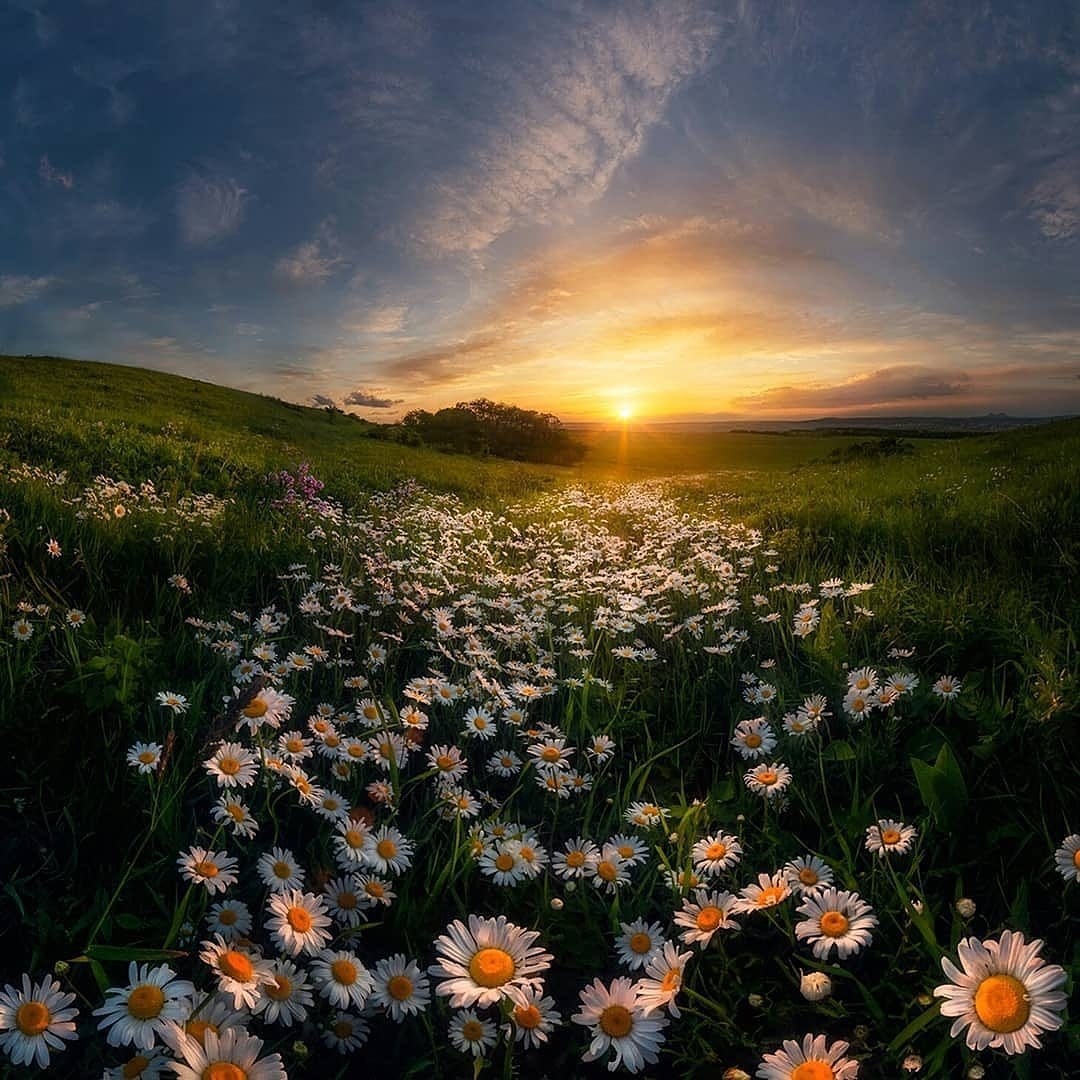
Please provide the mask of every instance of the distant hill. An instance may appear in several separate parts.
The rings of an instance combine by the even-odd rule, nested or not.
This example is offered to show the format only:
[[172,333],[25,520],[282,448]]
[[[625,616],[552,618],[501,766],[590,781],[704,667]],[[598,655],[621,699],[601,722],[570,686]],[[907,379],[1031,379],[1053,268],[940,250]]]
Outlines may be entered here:
[[[1020,417],[1002,413],[992,413],[979,416],[959,417],[925,416],[859,416],[825,417],[802,420],[719,419],[715,420],[657,421],[642,420],[634,424],[636,428],[672,431],[779,433],[808,431],[855,435],[883,431],[932,434],[988,433],[1072,419],[1070,415],[1039,417]],[[604,428],[616,426],[608,423],[567,423],[567,427],[583,429]]]

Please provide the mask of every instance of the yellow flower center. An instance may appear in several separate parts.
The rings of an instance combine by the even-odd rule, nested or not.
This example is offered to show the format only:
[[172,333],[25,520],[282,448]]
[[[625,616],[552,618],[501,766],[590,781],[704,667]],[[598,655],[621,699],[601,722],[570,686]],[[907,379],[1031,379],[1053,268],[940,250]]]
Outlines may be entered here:
[[597,875],[603,880],[607,882],[612,882],[617,880],[618,876],[618,870],[613,862],[606,860],[601,860],[597,866]]
[[353,1033],[353,1026],[351,1022],[347,1020],[339,1020],[333,1026],[333,1031],[336,1037],[340,1039],[348,1039]]
[[514,866],[514,860],[513,856],[507,853],[503,853],[498,855],[494,862],[496,869],[503,872],[510,871]]
[[401,975],[395,975],[388,980],[387,987],[387,992],[390,997],[396,1001],[404,1001],[408,999],[413,991],[413,982],[407,976]]
[[268,705],[261,697],[257,697],[242,709],[243,715],[250,719],[258,719],[265,715],[268,710]]
[[799,1064],[791,1073],[791,1080],[835,1080],[835,1073],[832,1067],[824,1061],[814,1060]]
[[240,769],[240,763],[238,759],[231,757],[224,757],[219,760],[218,765],[219,770],[224,774],[230,776],[236,775]]
[[397,846],[394,841],[388,838],[384,838],[378,842],[375,849],[378,855],[384,859],[390,859],[397,855]]
[[1030,1001],[1025,984],[1012,975],[1002,973],[989,976],[979,984],[974,997],[974,1008],[977,1016],[984,1026],[997,1033],[1011,1033],[1024,1026],[1030,1015]]
[[1080,848],[1078,848],[1073,854],[1072,860],[1074,865],[1080,870]]
[[289,908],[286,915],[286,919],[290,927],[298,933],[306,933],[312,928],[312,916],[305,908],[297,906]]
[[782,887],[778,886],[769,886],[761,891],[755,901],[756,905],[760,907],[772,906],[780,902],[784,897],[784,891]]
[[762,738],[759,734],[751,733],[746,736],[744,740],[744,744],[747,748],[754,749],[759,748],[762,744]]
[[142,751],[138,756],[138,760],[143,764],[150,764],[154,762],[156,755],[151,751]]
[[238,917],[236,910],[229,908],[223,908],[218,915],[218,922],[222,925],[227,926],[231,926],[236,924]]
[[165,1002],[164,994],[158,986],[150,984],[143,984],[134,988],[129,996],[127,1004],[129,1014],[140,1021],[155,1018],[160,1014]]
[[554,747],[545,747],[541,753],[540,757],[547,762],[554,762],[559,760],[561,755],[558,749]]
[[901,837],[900,831],[892,828],[882,831],[881,836],[882,843],[886,845],[895,845],[900,841]]
[[43,1003],[36,1001],[28,1001],[20,1005],[16,1013],[15,1021],[17,1027],[22,1034],[33,1037],[38,1036],[47,1029],[52,1020],[51,1013]]
[[483,1036],[483,1027],[481,1022],[477,1020],[467,1020],[462,1027],[462,1037],[469,1042],[474,1042],[480,1040]]
[[331,733],[325,736],[323,744],[332,749],[334,749],[340,746],[342,740],[337,734]]
[[136,1055],[123,1065],[121,1072],[121,1076],[127,1080],[132,1080],[141,1076],[142,1072],[149,1064],[149,1059],[141,1055]]
[[454,759],[448,755],[439,755],[436,759],[436,765],[441,770],[448,770],[454,767],[455,763]]
[[201,1075],[201,1080],[247,1080],[248,1074],[246,1070],[231,1062],[218,1061],[210,1064],[204,1069]]
[[482,717],[478,717],[474,719],[474,726],[476,730],[485,730],[487,726],[486,720]]
[[219,873],[219,869],[216,864],[208,860],[204,860],[195,863],[192,868],[196,875],[206,878],[215,878]]
[[281,880],[287,880],[292,877],[292,869],[290,865],[283,860],[278,860],[273,864],[272,871],[274,876]]
[[239,823],[245,821],[246,815],[243,807],[235,803],[229,803],[226,807],[226,811],[233,820]]
[[764,770],[755,774],[758,782],[764,786],[771,786],[778,781],[778,773],[773,770]]
[[219,969],[227,976],[239,982],[245,983],[252,981],[254,974],[253,965],[247,956],[235,950],[227,950],[220,955],[217,962]]
[[351,985],[356,982],[358,975],[357,969],[354,963],[346,959],[338,959],[331,962],[330,968],[333,979],[340,984],[345,985]]
[[606,1007],[601,1013],[598,1020],[599,1027],[608,1037],[619,1038],[627,1036],[633,1027],[633,1017],[630,1011],[623,1005],[613,1004]]
[[716,860],[723,859],[727,853],[727,846],[721,842],[714,842],[707,847],[705,854],[707,860]]
[[583,866],[585,862],[585,856],[583,852],[579,850],[575,850],[568,853],[565,860],[566,866],[572,868],[579,868]]
[[718,907],[710,905],[702,908],[696,917],[696,924],[698,928],[704,931],[713,931],[719,926],[723,918],[723,912]]
[[471,959],[469,965],[469,973],[475,983],[486,988],[492,988],[503,985],[513,977],[516,969],[513,959],[505,950],[495,947],[486,947],[479,950]]
[[819,876],[816,871],[808,867],[800,869],[797,876],[800,883],[806,886],[813,886],[819,883]]
[[847,931],[850,925],[849,920],[844,914],[838,911],[827,911],[821,915],[819,923],[821,931],[824,935],[834,938],[843,936]]
[[365,892],[370,896],[379,899],[385,896],[385,889],[380,882],[372,880],[365,883]]
[[364,842],[364,837],[363,833],[355,829],[349,829],[344,834],[346,845],[353,849],[358,849],[362,847]]
[[661,983],[661,989],[665,991],[670,991],[677,990],[681,985],[681,972],[676,969],[670,969],[665,975]]
[[286,976],[282,974],[276,974],[271,982],[265,986],[265,991],[268,997],[275,1001],[285,1001],[290,997],[292,990],[292,984],[290,979]]
[[631,858],[634,853],[634,849],[631,845],[623,844],[616,848],[617,852],[622,858],[627,859]]
[[342,891],[337,896],[337,906],[343,910],[354,910],[357,906],[358,900],[354,892],[348,891]]
[[294,754],[302,751],[303,747],[303,741],[299,738],[292,738],[287,741],[286,748],[289,752]]
[[370,705],[364,708],[363,713],[364,717],[369,720],[373,720],[378,719],[379,715],[377,708]]
[[648,953],[652,947],[652,940],[649,934],[643,932],[639,932],[632,935],[629,940],[629,946],[632,951],[640,955]]
[[220,1033],[217,1026],[209,1022],[198,1019],[194,1019],[186,1022],[184,1026],[185,1033],[195,1039],[201,1046],[205,1047],[205,1035],[208,1030],[216,1034]]
[[526,1006],[516,1006],[513,1012],[513,1017],[516,1024],[520,1027],[526,1029],[536,1029],[541,1023],[542,1020],[541,1013],[535,1004],[530,1004]]

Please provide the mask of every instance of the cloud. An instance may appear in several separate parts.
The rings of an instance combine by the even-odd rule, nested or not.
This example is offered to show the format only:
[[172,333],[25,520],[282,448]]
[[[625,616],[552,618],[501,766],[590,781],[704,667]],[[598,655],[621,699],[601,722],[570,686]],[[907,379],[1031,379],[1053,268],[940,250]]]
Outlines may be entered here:
[[704,66],[718,28],[711,14],[692,0],[680,0],[657,7],[640,3],[624,3],[610,9],[575,8],[575,18],[515,30],[511,39],[495,40],[478,75],[475,97],[488,103],[473,122],[462,164],[435,177],[427,210],[421,211],[415,233],[417,241],[446,252],[480,252],[520,221],[548,221],[556,211],[561,215],[602,195],[620,166],[639,152],[651,128],[662,118],[671,97],[682,84]]
[[176,210],[182,243],[190,247],[211,246],[236,230],[244,219],[249,193],[232,178],[205,174],[192,171],[177,189]]
[[972,379],[966,372],[958,372],[945,376],[939,370],[913,365],[899,365],[855,376],[833,385],[814,384],[774,386],[757,393],[736,398],[735,405],[756,410],[798,410],[804,414],[823,409],[842,409],[856,407],[875,407],[903,403],[923,403],[962,396],[971,389]]
[[72,173],[63,171],[53,166],[50,161],[48,155],[42,155],[39,161],[39,175],[48,187],[59,186],[70,191],[74,186],[74,179]]
[[388,334],[401,332],[404,328],[409,308],[405,305],[388,305],[373,309],[358,319],[354,319],[343,324],[343,329],[353,333],[376,334]]
[[1047,169],[1032,189],[1029,201],[1031,213],[1043,235],[1053,240],[1068,241],[1080,236],[1080,152],[1060,159]]
[[275,265],[275,275],[279,278],[294,284],[310,284],[324,281],[345,264],[330,221],[321,224],[314,240],[299,245],[293,252],[280,258]]
[[336,408],[337,404],[334,398],[321,394],[313,394],[310,399],[313,405],[317,407],[328,408]]
[[56,279],[48,276],[38,277],[33,277],[21,275],[2,275],[0,279],[0,309],[9,308],[32,302],[55,283]]
[[346,395],[343,404],[366,408],[382,409],[391,408],[402,403],[402,399],[395,399],[378,396],[378,390],[359,388]]
[[64,227],[77,235],[91,240],[110,239],[131,239],[143,233],[156,219],[155,215],[141,206],[131,206],[114,199],[102,199],[88,205],[72,206],[70,216]]

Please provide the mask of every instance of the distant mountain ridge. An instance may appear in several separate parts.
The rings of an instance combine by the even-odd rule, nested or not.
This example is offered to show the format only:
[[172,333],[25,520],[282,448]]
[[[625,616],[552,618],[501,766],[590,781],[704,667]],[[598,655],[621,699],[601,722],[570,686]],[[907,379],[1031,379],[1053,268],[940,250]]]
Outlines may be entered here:
[[[774,433],[806,431],[832,431],[854,433],[878,431],[897,431],[938,434],[955,433],[986,433],[1055,422],[1075,418],[1070,414],[1041,417],[1020,417],[1002,413],[991,413],[979,416],[959,417],[927,416],[859,416],[825,417],[803,420],[756,420],[747,418],[715,420],[656,421],[642,420],[634,423],[635,428],[651,428],[675,431],[732,431]],[[586,429],[617,426],[611,423],[567,422],[565,427]]]

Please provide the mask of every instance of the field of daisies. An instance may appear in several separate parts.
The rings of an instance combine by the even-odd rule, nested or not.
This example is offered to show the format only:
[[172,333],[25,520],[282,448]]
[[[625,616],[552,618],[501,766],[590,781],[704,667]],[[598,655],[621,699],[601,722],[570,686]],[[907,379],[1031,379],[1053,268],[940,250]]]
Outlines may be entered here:
[[829,567],[829,542],[744,525],[734,493],[706,478],[560,487],[516,504],[478,505],[410,483],[339,503],[306,464],[266,476],[253,491],[158,489],[150,475],[79,480],[44,465],[8,461],[0,471],[0,717],[5,767],[0,809],[0,1075],[265,1080],[279,1077],[640,1075],[815,1080],[904,1076],[1073,1077],[1080,1045],[1074,989],[1080,972],[1080,812],[1074,607],[1030,606],[1025,660],[984,616],[1003,595],[965,595],[1001,569],[976,563],[950,596],[924,588],[901,560],[867,550],[861,564],[881,573],[853,580],[850,556]]

